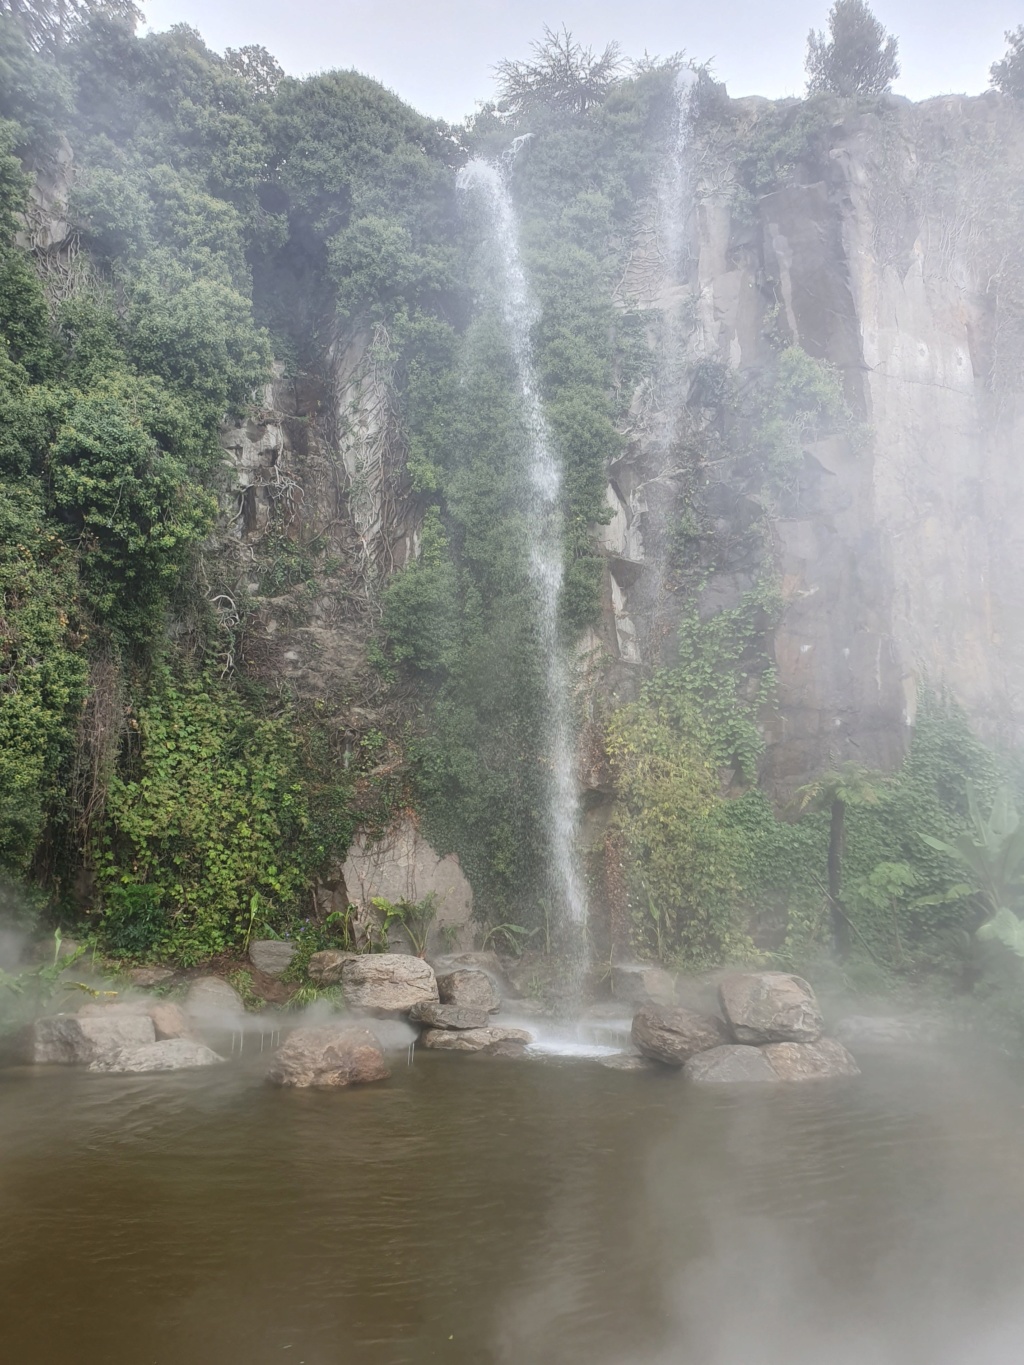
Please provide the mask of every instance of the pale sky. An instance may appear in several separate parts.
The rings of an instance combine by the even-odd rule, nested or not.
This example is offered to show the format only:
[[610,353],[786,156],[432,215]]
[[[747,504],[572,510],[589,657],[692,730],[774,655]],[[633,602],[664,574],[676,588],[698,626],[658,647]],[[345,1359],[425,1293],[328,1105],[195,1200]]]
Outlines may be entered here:
[[[722,0],[689,5],[682,0],[435,0],[199,0],[141,0],[151,27],[159,30],[181,21],[196,27],[214,50],[254,43],[266,46],[290,74],[301,75],[333,68],[355,68],[381,81],[423,112],[457,122],[493,93],[493,66],[500,58],[524,58],[544,26],[567,24],[575,36],[598,49],[615,38],[628,56],[663,55],[682,49],[698,60],[714,59],[714,69],[733,95],[758,94],[774,97],[803,93],[803,63],[809,27],[824,27],[830,0],[793,0],[785,5],[765,0]],[[903,74],[895,89],[913,99],[949,92],[979,93],[988,86],[988,67],[1005,52],[1004,31],[1024,23],[1024,0],[932,0],[878,0],[872,9],[888,31],[899,38]]]

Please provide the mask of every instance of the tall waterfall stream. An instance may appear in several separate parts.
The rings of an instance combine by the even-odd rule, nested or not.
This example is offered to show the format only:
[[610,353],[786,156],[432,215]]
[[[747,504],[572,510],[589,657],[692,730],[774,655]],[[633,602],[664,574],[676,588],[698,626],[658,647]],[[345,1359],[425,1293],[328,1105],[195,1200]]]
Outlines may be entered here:
[[470,161],[459,174],[459,188],[482,204],[496,267],[496,284],[507,341],[514,364],[527,440],[527,486],[523,493],[529,530],[529,576],[536,596],[538,632],[545,662],[547,713],[543,720],[549,757],[546,800],[552,852],[550,874],[555,923],[569,958],[577,989],[584,973],[588,954],[586,893],[580,865],[579,842],[580,815],[570,689],[570,672],[559,630],[559,607],[564,575],[561,498],[561,464],[544,414],[534,370],[531,331],[538,317],[521,256],[518,228],[508,180],[514,158],[525,140],[520,137],[499,166],[478,158]]

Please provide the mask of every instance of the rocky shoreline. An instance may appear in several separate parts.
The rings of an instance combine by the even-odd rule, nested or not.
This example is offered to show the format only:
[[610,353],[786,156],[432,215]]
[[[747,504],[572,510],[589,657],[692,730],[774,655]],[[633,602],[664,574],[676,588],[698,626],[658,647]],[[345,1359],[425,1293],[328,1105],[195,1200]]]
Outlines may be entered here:
[[[89,1000],[76,1011],[39,1015],[15,1040],[15,1058],[25,1064],[82,1066],[93,1072],[124,1074],[192,1069],[222,1064],[261,1019],[261,1049],[271,1034],[266,1080],[284,1087],[340,1088],[389,1078],[388,1053],[418,1046],[430,1051],[512,1057],[545,1050],[535,1033],[536,1002],[519,998],[494,953],[464,953],[430,962],[402,952],[362,955],[325,949],[311,958],[306,973],[318,986],[339,986],[346,1002],[343,1014],[312,1007],[303,1014],[247,1015],[241,995],[220,975],[193,978],[180,1001],[143,993],[168,986],[171,975],[161,968],[135,969],[133,991]],[[630,1051],[601,1047],[580,1051],[617,1070],[676,1071],[693,1083],[799,1082],[857,1076],[858,1065],[839,1038],[826,1037],[823,1015],[811,986],[801,978],[784,972],[734,972],[718,982],[718,1013],[679,1003],[673,978],[659,968],[640,965],[616,969],[611,984],[618,1002],[593,1008],[587,1018],[598,1025],[614,1006],[609,1033],[630,1023]],[[252,964],[269,977],[279,977],[292,964],[292,945],[269,942],[251,945]],[[848,1034],[871,1037],[871,1019],[851,1019]]]

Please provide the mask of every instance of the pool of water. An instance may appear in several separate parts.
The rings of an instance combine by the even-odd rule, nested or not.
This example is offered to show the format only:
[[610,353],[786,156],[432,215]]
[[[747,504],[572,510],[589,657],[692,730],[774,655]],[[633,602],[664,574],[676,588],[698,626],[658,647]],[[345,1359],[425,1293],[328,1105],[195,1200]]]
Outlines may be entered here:
[[615,1072],[588,1058],[547,1056],[512,1059],[419,1054],[411,1068],[398,1056],[391,1082],[348,1092],[281,1091],[263,1084],[258,1053],[228,1067],[171,1076],[113,1077],[54,1068],[0,1071],[0,1339],[4,1361],[43,1365],[417,1365],[876,1365],[1015,1365],[1024,1355],[1024,1095],[1017,1077],[943,1055],[863,1058],[864,1077],[843,1084],[733,1092],[689,1087],[676,1074]]

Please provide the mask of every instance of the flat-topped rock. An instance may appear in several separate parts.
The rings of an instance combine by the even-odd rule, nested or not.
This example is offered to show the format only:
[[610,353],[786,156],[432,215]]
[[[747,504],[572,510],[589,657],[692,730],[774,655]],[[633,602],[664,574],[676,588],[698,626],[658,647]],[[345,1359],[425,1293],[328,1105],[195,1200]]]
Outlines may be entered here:
[[360,955],[355,952],[327,949],[312,955],[307,966],[307,974],[310,980],[321,986],[328,986],[340,983],[343,969],[347,962],[357,959]]
[[490,1016],[486,1010],[429,1002],[423,1002],[413,1006],[408,1015],[411,1022],[424,1024],[432,1028],[459,1030],[476,1029],[486,1027]]
[[731,974],[720,983],[719,994],[724,1015],[736,1042],[755,1045],[779,1042],[814,1043],[821,1037],[824,1025],[821,1012],[810,984],[798,976],[777,972]]
[[403,954],[373,954],[355,957],[343,965],[341,979],[347,1005],[353,1009],[362,1009],[370,1012],[405,1013],[418,1003],[438,1002],[438,984],[433,969],[423,959]]
[[420,1042],[426,1049],[465,1052],[489,1051],[499,1045],[517,1044],[524,1046],[532,1041],[532,1035],[524,1030],[491,1026],[467,1030],[427,1029],[421,1037]]
[[85,1016],[65,1014],[41,1017],[30,1024],[22,1037],[22,1054],[27,1062],[40,1064],[88,1065],[102,1058],[114,1055],[121,1049],[156,1042],[156,1036],[153,1021],[145,1014],[109,1013]]
[[778,1043],[766,1045],[759,1050],[775,1071],[780,1080],[788,1082],[823,1080],[860,1075],[860,1069],[852,1056],[842,1044],[836,1040],[823,1038],[814,1043]]
[[702,1014],[682,1006],[671,1007],[648,1005],[641,1008],[634,1017],[631,1032],[632,1041],[643,1056],[666,1065],[681,1067],[694,1055],[729,1042],[730,1034],[725,1022],[716,1016]]
[[500,1010],[502,1002],[501,995],[489,973],[477,968],[463,967],[447,972],[437,978],[437,986],[441,1002],[450,1005],[483,1010],[489,1013]]
[[291,964],[296,952],[296,944],[282,940],[257,940],[250,943],[248,950],[249,959],[258,970],[272,977],[280,977]]
[[386,1079],[390,1076],[379,1041],[367,1029],[328,1025],[296,1029],[288,1036],[274,1055],[267,1076],[272,1083],[287,1087],[341,1088],[354,1084],[364,1084]]
[[203,1067],[223,1063],[225,1059],[206,1046],[195,1041],[179,1037],[165,1039],[130,1047],[122,1047],[115,1052],[99,1057],[90,1064],[89,1071],[111,1073],[141,1073],[175,1071]]
[[779,1084],[780,1077],[760,1048],[747,1045],[727,1044],[693,1055],[682,1069],[685,1079],[698,1083],[723,1084],[759,1082]]

